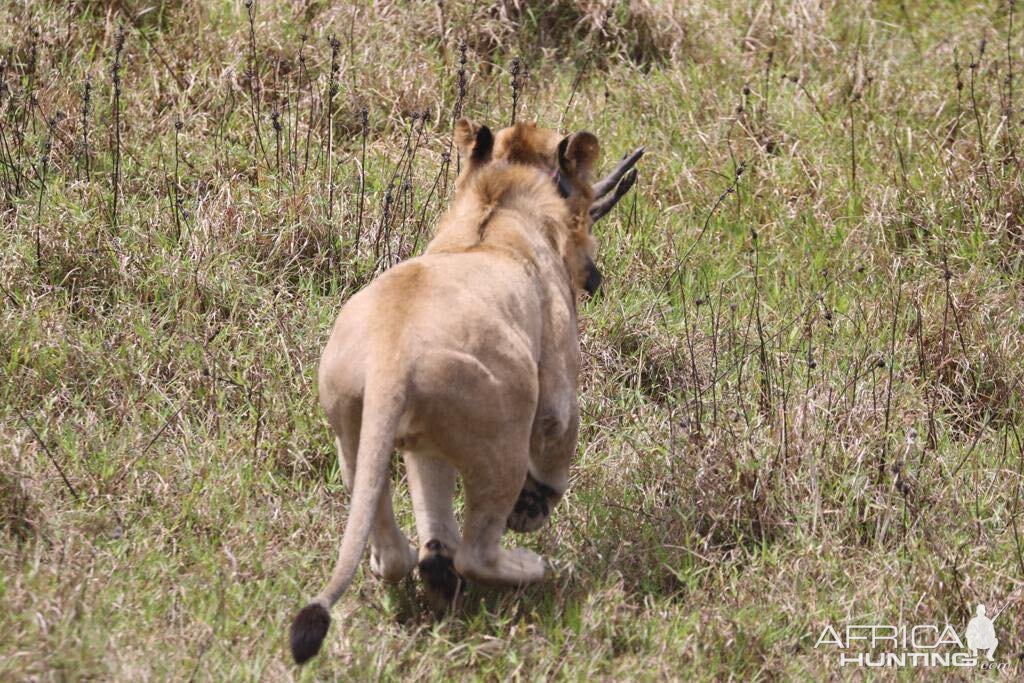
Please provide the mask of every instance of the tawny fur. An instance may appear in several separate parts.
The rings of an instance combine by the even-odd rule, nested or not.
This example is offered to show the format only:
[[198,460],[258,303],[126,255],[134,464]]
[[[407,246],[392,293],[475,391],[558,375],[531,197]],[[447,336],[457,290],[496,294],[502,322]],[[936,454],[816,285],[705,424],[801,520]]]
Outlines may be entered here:
[[[593,267],[594,246],[587,211],[593,199],[588,177],[598,155],[596,138],[585,132],[565,139],[553,132],[523,124],[491,136],[490,132],[461,120],[454,131],[463,166],[453,203],[424,254],[385,272],[344,304],[319,365],[319,398],[338,441],[345,480],[354,493],[336,567],[326,587],[301,614],[293,627],[293,653],[299,661],[315,655],[326,632],[325,614],[350,584],[368,539],[372,539],[371,568],[386,580],[399,581],[419,563],[429,586],[453,585],[454,577],[438,576],[452,566],[461,577],[492,584],[521,585],[543,580],[547,566],[541,557],[527,549],[503,549],[499,542],[506,527],[525,532],[540,526],[565,491],[578,431],[577,378],[580,363],[575,299]],[[389,491],[389,459],[396,445],[405,458],[420,547],[414,548],[395,522]],[[461,534],[451,507],[457,472],[464,478],[465,510]],[[561,197],[552,176],[558,171],[574,188],[568,198]]]

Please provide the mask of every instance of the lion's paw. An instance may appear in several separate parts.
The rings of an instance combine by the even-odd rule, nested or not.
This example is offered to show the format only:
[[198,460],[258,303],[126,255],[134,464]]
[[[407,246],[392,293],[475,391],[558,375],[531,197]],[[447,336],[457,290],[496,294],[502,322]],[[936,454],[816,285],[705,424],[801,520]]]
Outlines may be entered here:
[[417,564],[417,551],[413,546],[407,545],[403,548],[391,548],[387,549],[372,547],[370,557],[370,567],[372,572],[388,583],[397,583],[407,576]]
[[451,606],[457,595],[461,586],[461,579],[454,569],[453,550],[437,539],[430,539],[420,552],[420,559],[418,565],[419,573],[427,599],[431,607],[437,615],[441,615]]
[[535,531],[546,523],[550,515],[551,510],[560,497],[552,488],[535,480],[529,473],[526,482],[518,497],[512,512],[507,519],[507,526],[510,530],[522,533]]

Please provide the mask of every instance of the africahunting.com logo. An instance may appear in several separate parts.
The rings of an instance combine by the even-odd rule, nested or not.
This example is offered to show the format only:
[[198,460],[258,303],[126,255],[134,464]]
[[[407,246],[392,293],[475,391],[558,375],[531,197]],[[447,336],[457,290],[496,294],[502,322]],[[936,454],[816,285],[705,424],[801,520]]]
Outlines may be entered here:
[[1007,664],[998,662],[995,655],[1000,644],[995,625],[999,612],[989,618],[984,605],[977,605],[975,615],[961,632],[948,622],[941,626],[933,624],[906,625],[876,624],[851,624],[839,629],[830,624],[823,629],[816,642],[814,649],[836,651],[838,666],[884,667],[979,667],[987,669],[1003,669]]

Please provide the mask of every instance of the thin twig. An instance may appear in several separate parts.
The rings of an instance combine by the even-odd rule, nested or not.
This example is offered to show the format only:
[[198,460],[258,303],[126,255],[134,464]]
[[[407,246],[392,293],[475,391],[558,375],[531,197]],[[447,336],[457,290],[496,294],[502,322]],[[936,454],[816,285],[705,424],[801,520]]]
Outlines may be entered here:
[[59,473],[65,485],[76,501],[80,503],[80,497],[79,495],[50,449],[40,435],[16,405],[15,404],[14,408],[18,416],[25,425],[31,432],[48,457],[50,461]]
[[885,421],[882,452],[878,463],[877,482],[881,484],[888,457],[888,452],[890,421],[893,382],[896,329],[902,290],[902,285],[898,284],[892,319],[890,345],[888,361],[888,378],[885,411]]

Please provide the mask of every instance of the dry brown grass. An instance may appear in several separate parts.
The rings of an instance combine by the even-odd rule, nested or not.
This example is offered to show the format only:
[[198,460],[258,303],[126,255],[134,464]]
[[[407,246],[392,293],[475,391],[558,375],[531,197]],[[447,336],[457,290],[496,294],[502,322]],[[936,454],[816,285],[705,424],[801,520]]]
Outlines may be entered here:
[[[1014,28],[1007,63],[1008,3],[595,2],[255,3],[253,59],[245,4],[191,1],[46,3],[17,0],[0,8],[0,364],[0,679],[545,678],[822,678],[839,676],[833,658],[812,647],[823,626],[859,622],[964,624],[976,602],[999,611],[1000,662],[1018,667],[1024,629],[1021,520],[1022,340],[1020,138],[1022,44]],[[523,542],[556,559],[560,574],[546,586],[510,593],[472,588],[460,612],[437,624],[409,584],[388,590],[366,575],[340,604],[324,655],[306,672],[290,666],[284,641],[286,620],[330,568],[348,500],[315,399],[315,362],[340,303],[378,271],[422,248],[451,191],[450,128],[455,109],[499,127],[510,117],[512,58],[526,65],[518,116],[599,135],[608,159],[645,143],[640,185],[598,232],[606,295],[583,308],[583,430],[570,493],[547,530]],[[111,60],[118,26],[125,25],[121,191],[116,228],[111,218]],[[37,182],[49,122],[58,111],[44,188]],[[83,143],[82,91],[91,77],[88,164]],[[459,45],[467,54],[465,94],[458,92]],[[409,526],[408,500],[398,476],[398,515]],[[338,40],[334,97],[330,93],[331,35]]]

